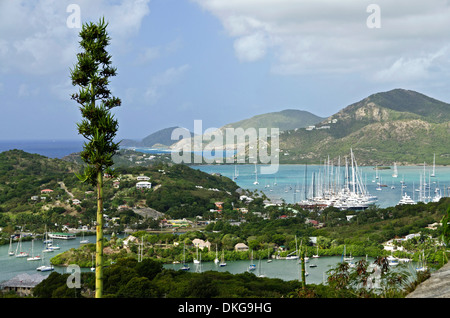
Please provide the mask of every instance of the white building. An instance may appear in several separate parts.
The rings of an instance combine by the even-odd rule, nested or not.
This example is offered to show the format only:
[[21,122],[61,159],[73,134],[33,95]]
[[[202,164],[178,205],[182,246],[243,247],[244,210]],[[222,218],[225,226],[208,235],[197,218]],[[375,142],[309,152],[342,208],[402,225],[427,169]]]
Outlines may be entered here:
[[150,180],[150,177],[146,176],[141,176],[143,175],[137,177],[138,182],[139,181],[146,181]]
[[150,189],[151,187],[151,183],[147,181],[141,181],[136,184],[136,188],[141,189]]

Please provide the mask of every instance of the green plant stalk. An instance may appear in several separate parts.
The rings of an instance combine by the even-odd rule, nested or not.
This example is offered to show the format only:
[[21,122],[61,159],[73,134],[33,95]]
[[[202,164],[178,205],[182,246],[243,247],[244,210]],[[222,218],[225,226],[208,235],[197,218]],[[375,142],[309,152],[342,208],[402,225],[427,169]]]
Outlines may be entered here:
[[102,173],[103,172],[99,171],[97,177],[97,190],[98,194],[97,199],[97,220],[96,233],[97,237],[96,242],[96,288],[95,298],[102,298],[103,290],[103,178]]
[[305,289],[306,287],[306,277],[305,272],[306,274],[305,265],[305,258],[303,253],[301,253],[301,267],[302,283],[302,289]]

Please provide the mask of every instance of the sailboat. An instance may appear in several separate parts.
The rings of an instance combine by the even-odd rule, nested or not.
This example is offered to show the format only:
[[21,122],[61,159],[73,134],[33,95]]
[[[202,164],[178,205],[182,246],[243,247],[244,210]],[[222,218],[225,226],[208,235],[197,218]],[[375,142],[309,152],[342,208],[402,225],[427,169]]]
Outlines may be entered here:
[[427,266],[425,266],[425,260],[424,253],[423,251],[421,258],[421,265],[418,267],[416,269],[417,272],[424,272],[428,270]]
[[216,256],[214,260],[214,263],[217,264],[219,263],[218,254],[217,247],[217,243],[216,246]]
[[196,248],[196,257],[193,261],[194,264],[200,264],[200,262],[198,254],[198,245]]
[[254,271],[256,268],[256,266],[253,262],[253,252],[252,250],[251,255],[250,264],[248,270],[250,271]]
[[30,255],[27,253],[22,251],[22,233],[20,233],[19,240],[16,250],[15,255],[15,257],[20,258],[27,257]]
[[89,240],[88,239],[84,239],[84,230],[82,233],[82,239],[80,240],[80,244],[85,244],[89,243]]
[[233,180],[236,180],[237,179],[239,175],[236,165],[235,164],[235,168],[233,176]]
[[199,262],[197,264],[196,268],[196,272],[201,273],[202,271],[201,256],[201,251],[200,253]]
[[46,265],[44,265],[45,259],[44,255],[42,258],[42,263],[41,263],[42,265],[36,268],[37,271],[46,272],[46,271],[50,271],[54,270],[54,268],[52,264]]
[[270,251],[268,247],[268,258],[267,263],[271,263],[272,261],[272,259],[270,257]]
[[318,251],[318,245],[317,248],[316,254],[312,255],[312,258],[319,258],[320,257]]
[[97,271],[96,270],[95,266],[94,265],[94,254],[92,254],[91,268],[89,269],[93,272]]
[[433,177],[437,176],[435,174],[435,155],[434,153],[433,160],[433,168],[432,172],[430,176]]
[[45,247],[43,251],[41,252],[45,253],[52,252],[55,250],[52,248],[51,249],[52,244],[52,240],[49,240],[48,237],[48,233],[49,232],[45,231],[45,236],[44,243]]
[[254,185],[258,185],[259,183],[257,177],[257,170],[256,161],[255,164],[255,181],[253,183]]
[[351,252],[349,257],[346,257],[346,247],[344,244],[344,249],[343,260],[347,262],[347,261],[351,261],[355,258],[351,256]]
[[220,263],[219,264],[220,267],[223,267],[227,265],[227,264],[224,260],[224,250],[222,250],[222,254]]
[[185,263],[185,246],[184,244],[183,251],[183,264],[181,268],[180,269],[185,271],[189,271],[190,269],[190,267],[186,264]]
[[31,252],[32,250],[32,256],[28,258],[27,257],[27,261],[36,261],[41,259],[41,257],[39,255],[35,256],[34,255],[34,238],[32,241],[32,247]]
[[12,250],[12,237],[10,237],[10,242],[8,255],[11,256],[13,256],[15,254]]
[[257,277],[264,278],[262,277],[266,277],[266,275],[262,274],[261,267],[261,258],[259,258],[258,269],[258,273]]
[[286,256],[286,260],[298,259],[299,258],[298,253],[297,239],[295,235],[295,240],[296,248],[294,252],[290,253]]
[[396,162],[394,162],[394,171],[392,175],[393,178],[397,178],[398,176],[398,172]]

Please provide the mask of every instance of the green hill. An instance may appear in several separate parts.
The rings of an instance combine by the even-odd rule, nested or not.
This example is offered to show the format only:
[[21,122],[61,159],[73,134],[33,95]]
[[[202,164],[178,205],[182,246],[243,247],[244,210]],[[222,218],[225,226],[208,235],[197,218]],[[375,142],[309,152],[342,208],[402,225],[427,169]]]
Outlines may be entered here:
[[[57,182],[65,179],[74,177],[74,173],[79,167],[75,164],[58,159],[52,159],[36,154],[27,153],[21,150],[11,150],[0,153],[0,211],[6,211],[10,212],[31,210],[37,201],[42,201],[41,197],[45,197],[48,202],[51,198],[64,193],[60,188]],[[42,189],[50,189],[55,191],[50,195],[41,195]],[[36,200],[31,200],[35,196],[40,197]]]
[[304,128],[308,126],[316,124],[325,119],[308,112],[299,110],[289,109],[281,111],[263,114],[259,115],[233,123],[228,124],[222,127],[222,129],[227,128],[236,128],[240,127],[244,129],[251,128],[279,128],[280,131],[290,130],[298,128]]
[[[184,165],[176,165],[159,160],[151,161],[144,166],[134,166],[117,164],[115,168],[119,176],[117,180],[110,178],[104,178],[104,193],[105,205],[111,213],[120,205],[127,204],[131,207],[137,204],[142,207],[153,208],[174,218],[193,217],[215,208],[215,202],[220,201],[230,205],[238,202],[237,185],[231,179],[217,175],[211,175]],[[59,207],[62,213],[67,212],[76,215],[74,207],[69,207],[69,200],[78,199],[82,201],[79,217],[91,217],[95,212],[96,200],[95,189],[91,186],[78,180],[75,173],[81,169],[80,161],[76,154],[71,155],[71,161],[52,159],[36,154],[30,154],[21,150],[13,150],[0,153],[0,212],[9,212],[13,214],[21,212],[42,212],[55,207]],[[152,188],[147,190],[136,189],[137,178],[140,174],[150,177]],[[140,153],[130,152],[129,156],[139,156]],[[120,186],[114,186],[114,182],[120,180]],[[53,190],[48,193],[41,193],[45,189]],[[124,162],[129,160],[122,158]]]
[[425,161],[430,162],[436,152],[436,165],[450,164],[450,151],[448,144],[450,133],[450,105],[416,92],[402,89],[396,89],[391,91],[374,94],[345,108],[316,125],[316,129],[291,131],[286,132],[280,136],[280,148],[283,152],[279,159],[283,163],[306,162],[319,162],[328,156],[334,158],[346,156],[352,147],[359,162],[363,164],[383,164],[390,165],[395,161],[401,164],[419,164]]
[[[156,148],[162,148],[160,147],[166,148],[174,143],[178,140],[172,140],[171,137],[173,130],[181,127],[170,127],[168,128],[162,129],[147,136],[140,141],[133,140],[127,139],[123,140],[120,145],[122,147],[135,147]],[[190,132],[191,136],[194,135]]]

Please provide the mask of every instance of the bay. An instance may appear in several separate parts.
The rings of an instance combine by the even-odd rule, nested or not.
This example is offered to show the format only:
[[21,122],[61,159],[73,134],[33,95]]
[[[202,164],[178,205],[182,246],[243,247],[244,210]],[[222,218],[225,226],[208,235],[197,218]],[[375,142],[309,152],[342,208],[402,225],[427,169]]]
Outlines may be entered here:
[[[292,260],[274,259],[269,264],[266,259],[252,261],[256,266],[255,270],[250,272],[258,276],[263,275],[269,278],[277,278],[285,281],[296,280],[301,281],[301,265],[298,260]],[[26,258],[18,258],[8,255],[9,245],[2,245],[0,248],[0,283],[8,280],[20,274],[25,273],[32,275],[37,274],[47,277],[51,272],[41,272],[36,270],[37,267],[42,265],[41,261],[27,261]],[[319,258],[310,258],[306,265],[306,282],[309,284],[320,284],[326,281],[327,273],[331,268],[335,268],[342,260],[342,256],[322,256]],[[228,272],[232,274],[238,274],[247,272],[250,264],[250,260],[241,260],[237,261],[227,261],[226,267],[220,267],[213,262],[201,262],[201,264],[187,263],[190,268],[190,272],[202,272],[209,271]],[[50,253],[41,253],[44,246],[43,241],[36,239],[34,243],[34,255],[39,255],[44,257],[44,264],[48,265],[50,258],[58,254],[73,248],[77,248],[81,245],[79,236],[75,239],[71,240],[53,240],[53,245],[57,245],[61,248]],[[31,241],[22,242],[23,247],[22,250],[31,254]],[[407,270],[412,273],[412,277],[414,277],[416,263],[412,262],[406,264]],[[168,269],[179,270],[182,264],[164,264],[164,268]],[[67,268],[62,266],[55,266],[53,271],[63,274],[67,273]],[[85,236],[91,243],[95,243],[95,235],[93,236]],[[355,257],[352,263],[355,263],[364,257]],[[81,268],[81,272],[89,272],[90,268]],[[12,243],[12,249],[14,252],[18,243]],[[374,259],[369,257],[367,260],[372,263]],[[310,267],[314,264],[317,267]]]
[[[274,259],[269,264],[265,258],[260,261],[258,260],[251,262],[256,265],[256,269],[250,272],[258,276],[262,275],[269,278],[277,278],[285,281],[289,281],[293,280],[302,281],[301,274],[301,264],[298,259],[289,260],[279,259]],[[322,256],[318,258],[310,258],[305,264],[305,269],[307,274],[306,279],[306,284],[320,284],[325,283],[328,275],[327,273],[330,269],[335,268],[342,262],[342,256]],[[226,261],[227,265],[222,268],[213,262],[203,262],[200,264],[186,263],[190,268],[190,272],[197,272],[197,273],[209,271],[228,272],[232,274],[241,274],[247,272],[250,264],[250,260],[241,260],[237,261]],[[410,281],[413,281],[416,272],[414,268],[418,265],[414,262],[405,263],[405,270],[411,274]],[[176,270],[180,270],[183,264],[165,264],[163,268]],[[354,264],[365,257],[354,257]],[[369,257],[367,259],[368,263],[373,263],[374,259]],[[395,271],[397,267],[390,267]],[[315,264],[315,268],[310,266]]]
[[[257,165],[257,177],[259,184],[255,185],[255,165],[250,164],[230,165],[200,165],[191,167],[207,173],[217,173],[232,179],[236,171],[238,175],[235,181],[238,186],[244,189],[261,191],[270,199],[276,201],[283,200],[287,203],[299,202],[304,199],[306,195],[310,195],[310,187],[313,181],[313,173],[315,176],[315,182],[317,182],[319,174],[324,172],[324,166],[318,165],[303,165],[299,164],[285,165],[279,165],[277,173],[271,174],[260,174],[262,165]],[[406,193],[417,202],[421,193],[417,191],[420,186],[420,179],[424,172],[424,165],[416,166],[398,166],[398,178],[392,178],[393,169],[378,170],[378,178],[377,180],[375,167],[371,166],[359,167],[363,181],[371,195],[375,195],[378,199],[376,205],[382,208],[398,205],[403,193]],[[435,195],[435,191],[438,187],[442,196],[449,196],[450,190],[450,167],[443,166],[435,167],[435,177],[430,177],[432,166],[425,165],[425,180],[430,186],[425,192],[425,202],[431,201]],[[339,181],[343,182],[345,168],[341,166]],[[377,181],[385,185],[381,190],[377,190]],[[332,180],[337,180],[334,174]],[[406,186],[402,189],[402,182]]]
[[[49,265],[49,259],[72,248],[78,248],[80,245],[80,236],[75,239],[67,240],[57,239],[53,239],[53,246],[58,246],[61,248],[52,252],[42,253],[45,245],[41,239],[35,239],[33,246],[34,256],[39,255],[45,260],[33,261],[27,261],[27,257],[21,258],[16,258],[18,257],[8,255],[9,248],[9,244],[4,245],[0,245],[0,282],[6,281],[20,274],[25,273],[32,275],[37,273],[45,277],[49,275],[52,271],[45,272],[37,271],[36,268],[42,265]],[[31,258],[32,241],[26,241],[22,243],[22,251],[29,253]],[[54,271],[62,274],[66,272],[66,267],[58,266],[54,266]],[[96,243],[96,235],[84,236],[91,243]],[[13,242],[11,250],[16,252],[17,242]],[[90,271],[90,268],[81,268],[81,271]],[[105,237],[110,238],[106,234]]]

